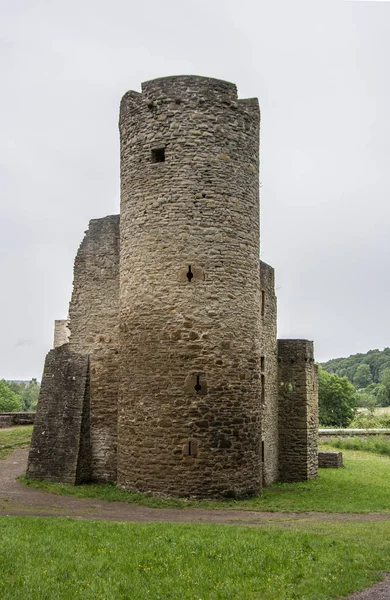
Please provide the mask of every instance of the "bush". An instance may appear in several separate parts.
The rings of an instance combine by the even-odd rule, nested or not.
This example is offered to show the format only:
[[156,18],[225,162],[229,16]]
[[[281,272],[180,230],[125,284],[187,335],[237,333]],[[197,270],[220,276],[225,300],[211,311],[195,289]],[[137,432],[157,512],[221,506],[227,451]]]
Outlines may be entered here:
[[22,410],[22,404],[17,394],[12,391],[4,380],[0,380],[0,412],[18,412]]
[[354,429],[365,429],[386,428],[390,428],[390,415],[386,415],[364,414],[361,413],[356,415],[350,423],[348,427]]
[[354,417],[356,412],[357,400],[356,390],[346,377],[340,377],[335,374],[329,374],[319,366],[319,422],[324,426],[347,427]]

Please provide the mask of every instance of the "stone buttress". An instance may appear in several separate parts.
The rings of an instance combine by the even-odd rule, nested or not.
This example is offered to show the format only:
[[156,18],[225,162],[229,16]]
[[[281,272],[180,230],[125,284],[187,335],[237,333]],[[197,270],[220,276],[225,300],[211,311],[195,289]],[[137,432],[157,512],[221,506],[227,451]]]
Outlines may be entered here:
[[263,484],[268,485],[278,480],[279,476],[279,430],[278,407],[278,385],[277,338],[277,306],[275,293],[274,270],[271,266],[261,261],[260,268],[261,295],[260,302],[260,319],[261,325],[260,336],[261,358],[260,356],[261,374],[262,440]]
[[314,362],[313,343],[307,340],[281,339],[278,343],[279,381],[279,442],[280,480],[285,482],[292,481],[303,481],[315,477],[318,471],[317,441],[318,435],[318,369]]

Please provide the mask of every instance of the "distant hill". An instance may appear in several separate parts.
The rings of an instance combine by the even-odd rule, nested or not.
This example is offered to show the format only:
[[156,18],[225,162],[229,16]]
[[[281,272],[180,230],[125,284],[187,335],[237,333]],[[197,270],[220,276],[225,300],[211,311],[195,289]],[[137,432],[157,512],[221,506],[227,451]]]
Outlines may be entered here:
[[353,384],[357,369],[361,365],[368,365],[371,373],[372,382],[376,384],[380,383],[382,374],[385,369],[390,368],[390,348],[386,348],[382,351],[377,349],[371,350],[364,354],[359,353],[345,358],[335,358],[323,363],[320,363],[324,370],[330,373],[335,373],[341,377],[346,376]]

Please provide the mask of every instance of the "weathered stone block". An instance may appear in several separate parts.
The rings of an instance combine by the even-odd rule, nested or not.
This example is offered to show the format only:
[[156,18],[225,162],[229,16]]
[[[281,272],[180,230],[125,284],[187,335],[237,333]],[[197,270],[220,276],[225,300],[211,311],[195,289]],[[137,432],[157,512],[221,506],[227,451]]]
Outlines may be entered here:
[[318,451],[318,468],[339,468],[343,467],[343,459],[342,452],[324,451]]

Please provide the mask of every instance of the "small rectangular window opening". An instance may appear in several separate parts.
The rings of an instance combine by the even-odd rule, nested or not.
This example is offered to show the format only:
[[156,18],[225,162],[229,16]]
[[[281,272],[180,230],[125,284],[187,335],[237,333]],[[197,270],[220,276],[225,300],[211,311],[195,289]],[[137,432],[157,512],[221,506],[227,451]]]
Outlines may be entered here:
[[261,356],[261,371],[264,372],[265,368],[265,357],[263,356]]
[[194,458],[197,456],[198,452],[198,444],[196,440],[187,440],[189,441],[185,442],[182,448],[182,452],[184,457],[189,457]]
[[261,402],[264,403],[265,399],[265,376],[263,375],[261,375]]
[[263,318],[265,311],[265,291],[262,290],[261,293],[261,315]]
[[151,153],[152,157],[152,162],[154,163],[165,162],[165,148],[160,148],[156,149],[152,149]]
[[265,460],[264,447],[264,441],[262,441],[261,444],[261,448],[262,462],[264,465]]

